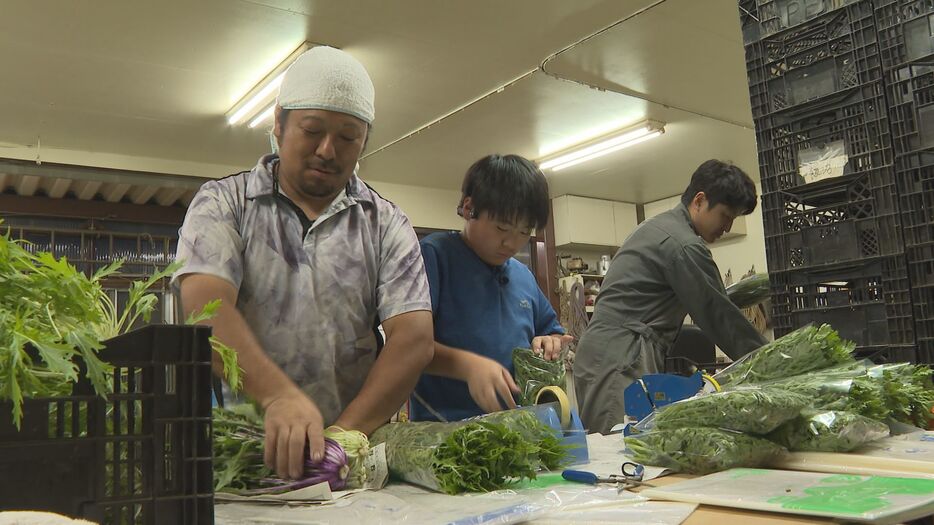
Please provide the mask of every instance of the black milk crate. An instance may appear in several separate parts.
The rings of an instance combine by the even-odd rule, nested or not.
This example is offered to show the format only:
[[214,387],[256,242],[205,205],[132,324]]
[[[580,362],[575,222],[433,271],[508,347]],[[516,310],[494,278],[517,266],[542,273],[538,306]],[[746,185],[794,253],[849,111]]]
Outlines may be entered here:
[[917,342],[917,362],[930,365],[934,365],[934,338],[926,339],[921,339],[919,338]]
[[861,352],[870,352],[894,346],[911,345],[915,343],[912,301],[907,269],[903,255],[813,269],[770,273],[775,334],[777,338],[810,323],[827,323],[837,330],[843,338],[854,341]]
[[876,21],[879,34],[879,46],[883,67],[887,69],[891,69],[913,61],[934,59],[934,40],[932,30],[932,20],[928,17],[934,13],[934,0],[874,0]]
[[907,154],[919,151],[934,149],[934,64],[913,63],[887,72],[886,79],[888,102],[890,107],[889,114],[893,146],[896,154]]
[[835,178],[892,166],[894,161],[889,135],[889,128],[882,82],[877,82],[822,100],[820,105],[798,110],[773,114],[756,120],[757,140],[761,165],[765,168],[761,175],[765,192],[782,191]]
[[917,346],[913,345],[896,345],[879,348],[863,350],[857,350],[853,355],[858,359],[868,359],[876,364],[897,363],[915,363],[919,362],[918,357]]
[[890,168],[802,187],[800,191],[776,192],[764,194],[762,207],[769,268],[773,271],[785,271],[898,254],[904,251],[899,224],[898,204],[893,177]]
[[741,24],[745,43],[749,44],[762,38],[797,26],[825,14],[856,3],[869,3],[864,0],[743,0],[739,3]]
[[807,104],[827,96],[882,80],[882,70],[876,43],[877,34],[871,4],[867,1],[861,1],[823,15],[793,29],[763,38],[759,41],[746,46],[747,73],[753,112],[755,118]]
[[899,206],[902,216],[902,226],[905,245],[909,247],[934,242],[934,151],[898,156],[896,160],[897,171],[896,180],[900,202]]
[[106,399],[96,396],[88,380],[82,378],[75,386],[71,396],[24,400],[21,431],[12,424],[12,404],[0,401],[0,510],[41,510],[81,517],[103,524],[132,525],[205,525],[213,523],[211,404],[211,352],[208,328],[176,325],[151,325],[106,341],[99,357],[115,366],[109,380],[114,391]]

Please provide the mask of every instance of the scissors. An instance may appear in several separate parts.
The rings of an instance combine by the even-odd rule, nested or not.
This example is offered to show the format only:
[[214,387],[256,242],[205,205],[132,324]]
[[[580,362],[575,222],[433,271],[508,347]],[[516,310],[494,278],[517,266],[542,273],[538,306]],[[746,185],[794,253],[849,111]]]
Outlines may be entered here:
[[625,490],[639,486],[645,486],[654,487],[654,485],[644,482],[644,466],[633,462],[624,462],[621,467],[621,475],[615,474],[602,478],[591,472],[575,470],[566,470],[562,472],[562,477],[568,481],[576,482],[594,485],[602,483],[613,484],[617,485],[617,492],[620,493]]

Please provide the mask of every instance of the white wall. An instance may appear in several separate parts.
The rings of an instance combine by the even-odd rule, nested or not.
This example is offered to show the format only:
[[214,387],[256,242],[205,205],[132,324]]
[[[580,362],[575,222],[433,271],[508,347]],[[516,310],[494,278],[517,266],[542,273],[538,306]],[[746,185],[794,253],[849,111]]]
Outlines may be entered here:
[[[760,204],[753,213],[745,217],[745,224],[746,234],[729,239],[722,239],[715,243],[708,245],[722,275],[726,274],[728,270],[732,270],[734,282],[754,266],[757,272],[763,272],[767,271],[764,234]],[[680,200],[680,196],[674,196],[669,198],[644,204],[645,219],[647,219],[675,207]],[[757,191],[761,196],[761,187],[757,187]]]
[[463,226],[463,219],[456,214],[456,208],[460,199],[460,191],[436,189],[376,181],[366,180],[381,196],[393,202],[407,214],[413,226],[440,229],[460,230]]

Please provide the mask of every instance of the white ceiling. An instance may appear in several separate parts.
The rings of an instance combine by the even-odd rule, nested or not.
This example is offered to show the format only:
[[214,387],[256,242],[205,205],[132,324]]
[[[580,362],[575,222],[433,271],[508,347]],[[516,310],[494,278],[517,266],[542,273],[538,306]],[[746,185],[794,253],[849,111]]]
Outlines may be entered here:
[[[549,0],[405,1],[219,0],[140,2],[117,0],[4,0],[0,28],[0,157],[53,159],[58,162],[213,177],[251,166],[269,147],[263,130],[227,126],[224,115],[259,79],[304,40],[338,46],[354,54],[369,70],[377,90],[377,115],[362,173],[365,179],[456,190],[466,167],[483,154],[515,152],[535,159],[574,139],[588,138],[597,130],[651,118],[667,123],[663,137],[550,176],[554,196],[566,193],[644,203],[681,192],[693,168],[708,157],[731,158],[755,177],[756,161],[736,0]],[[135,202],[159,191],[133,186],[125,198]]]

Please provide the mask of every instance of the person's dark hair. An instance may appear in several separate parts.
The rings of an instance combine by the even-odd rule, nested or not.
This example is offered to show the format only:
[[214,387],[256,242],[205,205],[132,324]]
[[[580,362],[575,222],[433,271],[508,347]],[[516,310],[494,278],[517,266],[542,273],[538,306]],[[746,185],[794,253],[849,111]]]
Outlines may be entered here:
[[494,220],[512,224],[522,221],[539,230],[547,225],[549,214],[549,193],[547,181],[539,168],[533,162],[518,155],[504,155],[492,154],[477,161],[467,170],[462,186],[462,195],[458,210],[461,215],[465,199],[470,196],[474,213],[478,214],[487,211]]
[[682,196],[682,203],[687,207],[698,193],[703,191],[708,201],[708,208],[712,208],[721,203],[734,210],[739,210],[743,216],[753,212],[757,204],[757,197],[755,185],[749,176],[737,166],[714,159],[710,159],[701,164],[693,174],[689,185]]

